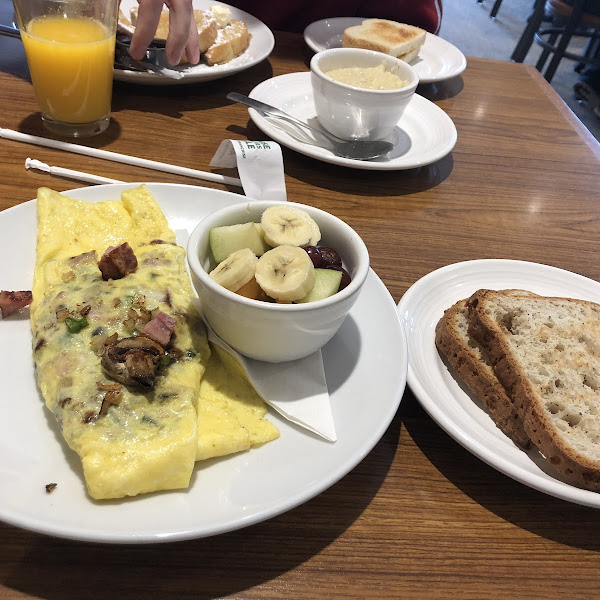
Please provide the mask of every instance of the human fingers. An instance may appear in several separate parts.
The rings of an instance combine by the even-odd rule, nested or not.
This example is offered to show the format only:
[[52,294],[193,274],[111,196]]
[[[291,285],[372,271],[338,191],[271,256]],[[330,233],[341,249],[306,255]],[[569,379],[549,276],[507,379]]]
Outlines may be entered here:
[[135,29],[130,46],[130,54],[134,59],[139,60],[143,58],[148,47],[154,38],[156,33],[163,5],[163,0],[139,0],[138,14]]
[[185,49],[186,55],[190,63],[194,64],[198,64],[200,60],[199,35],[198,30],[198,25],[193,17],[190,24],[190,30],[188,40]]
[[197,27],[193,15],[192,0],[166,0],[166,4],[169,9],[169,32],[166,44],[166,57],[168,62],[173,65],[179,64],[184,50],[190,49],[190,54],[186,55],[190,62],[197,63],[199,59],[199,47]]

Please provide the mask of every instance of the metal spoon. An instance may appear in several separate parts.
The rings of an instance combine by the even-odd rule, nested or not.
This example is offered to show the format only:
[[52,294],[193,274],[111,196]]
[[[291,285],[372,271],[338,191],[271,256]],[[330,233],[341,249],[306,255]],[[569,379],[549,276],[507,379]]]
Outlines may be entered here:
[[331,145],[335,153],[342,157],[359,160],[367,160],[377,158],[390,152],[394,146],[392,143],[384,141],[356,141],[350,142],[341,140],[326,131],[314,128],[306,123],[284,112],[277,108],[257,100],[248,97],[238,93],[232,92],[227,94],[228,99],[238,102],[253,108],[263,114],[281,119],[305,128],[326,138]]

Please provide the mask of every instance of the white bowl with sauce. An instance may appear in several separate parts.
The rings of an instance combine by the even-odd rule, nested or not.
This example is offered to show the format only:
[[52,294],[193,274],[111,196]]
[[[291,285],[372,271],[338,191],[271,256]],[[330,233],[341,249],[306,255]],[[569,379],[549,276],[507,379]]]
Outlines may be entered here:
[[[312,88],[316,113],[320,123],[326,130],[343,140],[386,140],[390,139],[419,82],[418,74],[408,63],[389,55],[369,50],[353,48],[334,48],[315,54],[310,63]],[[391,89],[381,89],[391,82]]]

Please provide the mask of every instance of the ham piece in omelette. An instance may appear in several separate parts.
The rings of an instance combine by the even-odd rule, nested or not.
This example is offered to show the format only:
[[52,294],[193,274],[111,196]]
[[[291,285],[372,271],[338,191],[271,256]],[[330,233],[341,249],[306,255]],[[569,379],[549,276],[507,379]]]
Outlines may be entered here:
[[36,378],[48,409],[54,414],[66,442],[80,457],[88,492],[93,499],[108,499],[188,487],[195,461],[246,450],[277,438],[280,432],[264,418],[266,408],[247,381],[241,379],[214,355],[211,359],[206,330],[192,302],[193,292],[185,265],[185,256],[155,199],[145,185],[122,193],[121,200],[91,203],[73,199],[43,187],[38,192],[38,234],[31,317]]

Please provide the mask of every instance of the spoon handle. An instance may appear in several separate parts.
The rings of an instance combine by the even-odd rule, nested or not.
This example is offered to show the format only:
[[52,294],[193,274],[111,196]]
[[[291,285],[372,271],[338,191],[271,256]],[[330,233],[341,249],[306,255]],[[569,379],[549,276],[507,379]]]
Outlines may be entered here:
[[241,103],[271,116],[283,119],[297,125],[305,128],[337,143],[339,140],[327,132],[314,128],[308,124],[277,108],[263,102],[235,92],[229,92],[226,97],[231,100]]
[[19,29],[12,27],[0,24],[0,34],[6,36],[20,39],[21,37]]

